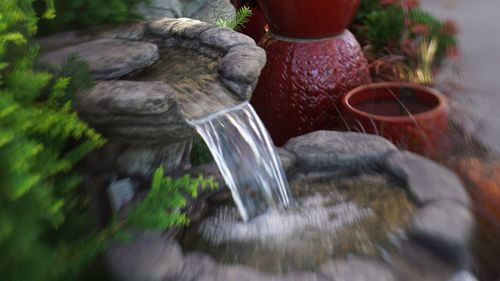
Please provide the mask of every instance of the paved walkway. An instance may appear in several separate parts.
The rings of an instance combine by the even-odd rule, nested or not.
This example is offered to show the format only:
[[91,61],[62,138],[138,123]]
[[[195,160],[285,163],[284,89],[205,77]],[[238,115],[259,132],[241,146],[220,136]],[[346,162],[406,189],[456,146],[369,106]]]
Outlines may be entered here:
[[461,115],[467,122],[467,127],[474,132],[477,138],[496,152],[500,154],[500,16],[500,0],[421,0],[422,8],[443,19],[452,19],[457,23],[459,30],[459,42],[463,57],[460,67],[460,71],[464,76],[457,79],[471,89],[457,95],[455,100],[464,111]]

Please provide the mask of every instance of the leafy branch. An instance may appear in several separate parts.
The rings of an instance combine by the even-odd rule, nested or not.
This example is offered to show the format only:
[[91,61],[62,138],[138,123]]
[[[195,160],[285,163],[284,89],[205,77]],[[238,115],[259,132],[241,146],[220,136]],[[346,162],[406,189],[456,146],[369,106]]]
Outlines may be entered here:
[[251,16],[252,16],[252,12],[250,8],[248,6],[244,6],[237,10],[237,11],[234,19],[230,20],[223,19],[221,18],[217,20],[216,25],[219,27],[225,27],[230,28],[236,30],[243,28],[245,24],[249,21]]
[[183,210],[186,206],[188,201],[185,197],[195,198],[198,196],[199,190],[214,189],[218,187],[218,183],[214,181],[212,177],[205,179],[201,175],[196,178],[191,178],[190,174],[177,179],[164,176],[163,168],[158,168],[154,173],[151,185],[151,189],[144,199],[131,210],[126,221],[126,225],[136,226],[144,229],[164,229],[169,227],[186,225],[189,221]]

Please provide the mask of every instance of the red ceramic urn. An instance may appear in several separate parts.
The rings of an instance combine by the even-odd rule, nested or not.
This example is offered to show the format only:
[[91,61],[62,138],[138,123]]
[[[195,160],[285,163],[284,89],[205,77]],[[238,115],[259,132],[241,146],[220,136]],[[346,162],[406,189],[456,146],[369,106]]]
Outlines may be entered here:
[[360,0],[259,0],[259,5],[263,11],[270,28],[274,33],[289,37],[298,38],[323,38],[333,36],[343,32],[351,22],[359,5]]
[[352,20],[360,0],[259,0],[259,4],[265,15],[271,29],[258,44],[267,51],[267,63],[262,72],[251,102],[272,136],[275,145],[282,145],[291,138],[317,130],[333,129],[341,122],[340,109],[341,98],[350,90],[371,81],[367,63],[359,44],[351,33],[346,28]]
[[369,69],[360,47],[352,34],[347,31],[336,37],[326,40],[313,41],[289,39],[266,34],[260,44],[266,51],[268,61],[261,74],[258,84],[251,101],[256,110],[273,138],[275,145],[282,145],[290,138],[318,130],[333,129],[341,123],[340,116],[340,106],[341,98],[350,90],[360,85],[370,82]]

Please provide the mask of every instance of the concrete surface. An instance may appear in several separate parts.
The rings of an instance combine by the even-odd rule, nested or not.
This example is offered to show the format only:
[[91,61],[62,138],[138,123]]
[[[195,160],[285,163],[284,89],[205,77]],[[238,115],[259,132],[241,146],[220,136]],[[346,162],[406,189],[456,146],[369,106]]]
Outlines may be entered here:
[[500,19],[498,15],[500,11],[500,0],[421,0],[422,8],[442,19],[452,19],[457,23],[459,31],[458,37],[463,57],[456,72],[443,74],[447,78],[451,78],[465,85],[467,89],[453,94],[452,101],[460,111],[456,111],[456,116],[463,121],[464,125],[470,131],[482,142],[489,147],[496,153],[500,153],[500,110],[496,108],[500,105],[500,76],[499,72],[500,66]]

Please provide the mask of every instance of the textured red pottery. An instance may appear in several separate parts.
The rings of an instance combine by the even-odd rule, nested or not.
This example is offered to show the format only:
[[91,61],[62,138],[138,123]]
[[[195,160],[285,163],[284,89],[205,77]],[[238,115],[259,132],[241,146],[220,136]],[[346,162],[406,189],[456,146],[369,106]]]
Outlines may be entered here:
[[371,82],[367,62],[357,41],[349,31],[345,31],[342,35],[322,40],[296,40],[279,36],[269,33],[264,36],[259,45],[267,52],[267,63],[262,72],[251,102],[273,138],[275,145],[282,145],[291,138],[317,130],[332,128],[338,121],[340,113],[339,109],[341,97],[355,87]]
[[[257,42],[261,41],[260,40],[267,31],[267,23],[264,17],[264,15],[261,9],[257,7],[250,7],[251,11],[252,11],[252,15],[248,22],[244,24],[244,26],[238,31],[252,38]],[[236,0],[234,4],[237,9],[241,8],[243,6],[240,0]]]
[[386,83],[374,83],[359,87],[349,92],[342,100],[343,115],[349,130],[379,135],[388,139],[401,148],[424,154],[437,152],[443,149],[444,138],[447,133],[448,127],[447,103],[444,95],[431,88],[407,83],[390,82]]
[[258,0],[260,6],[263,11],[272,32],[288,37],[301,38],[320,38],[329,37],[340,34],[345,30],[352,20],[361,0]]

